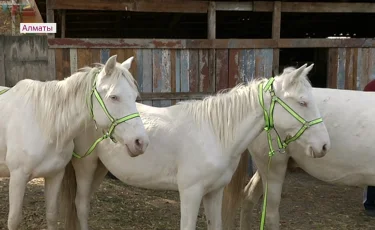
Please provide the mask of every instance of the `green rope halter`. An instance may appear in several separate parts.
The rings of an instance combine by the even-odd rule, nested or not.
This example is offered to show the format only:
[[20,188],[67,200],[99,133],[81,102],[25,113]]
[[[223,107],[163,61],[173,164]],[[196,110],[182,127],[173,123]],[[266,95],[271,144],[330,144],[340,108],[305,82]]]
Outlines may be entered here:
[[[303,118],[278,97],[275,94],[273,87],[274,78],[270,78],[265,86],[263,88],[263,84],[259,84],[259,102],[262,108],[263,108],[265,125],[264,129],[266,129],[269,148],[269,159],[267,171],[267,176],[270,166],[272,157],[275,153],[277,151],[284,154],[286,148],[288,144],[296,140],[310,127],[317,124],[323,122],[322,118],[318,118],[311,121],[307,121]],[[274,109],[276,102],[278,103],[295,118],[303,125],[295,135],[291,137],[287,137],[284,141],[282,141],[274,126],[274,120],[273,115]],[[265,225],[266,209],[267,204],[268,184],[268,180],[266,181],[265,192],[263,202],[262,214],[261,221],[260,229],[264,230]],[[264,103],[263,93],[269,90],[271,97],[271,104],[268,112],[265,108]],[[279,149],[275,151],[272,145],[271,131],[273,128],[277,135],[277,142]]]

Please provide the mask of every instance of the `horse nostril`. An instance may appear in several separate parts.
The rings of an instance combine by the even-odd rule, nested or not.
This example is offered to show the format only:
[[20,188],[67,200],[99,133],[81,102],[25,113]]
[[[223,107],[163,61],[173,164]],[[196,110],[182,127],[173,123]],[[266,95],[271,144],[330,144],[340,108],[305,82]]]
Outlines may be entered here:
[[142,144],[142,140],[138,139],[135,140],[135,144],[137,147],[141,147],[143,143]]
[[324,153],[325,152],[327,151],[327,146],[328,145],[324,144],[322,149]]

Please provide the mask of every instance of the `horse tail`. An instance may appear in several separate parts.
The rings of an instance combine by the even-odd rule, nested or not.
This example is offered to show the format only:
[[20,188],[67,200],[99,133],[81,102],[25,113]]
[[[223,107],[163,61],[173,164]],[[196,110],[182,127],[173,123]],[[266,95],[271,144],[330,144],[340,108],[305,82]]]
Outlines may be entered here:
[[77,189],[77,185],[75,171],[73,167],[72,162],[70,161],[65,168],[65,172],[62,183],[60,191],[61,201],[60,205],[61,211],[64,217],[65,223],[65,229],[74,230],[79,229],[79,225],[77,212],[75,202],[76,193]]
[[246,185],[248,178],[248,167],[249,153],[247,149],[241,156],[240,161],[235,172],[234,173],[230,182],[225,188],[224,191],[222,207],[222,216],[223,230],[229,230],[233,228],[236,211],[240,204],[242,200],[243,196],[243,190]]

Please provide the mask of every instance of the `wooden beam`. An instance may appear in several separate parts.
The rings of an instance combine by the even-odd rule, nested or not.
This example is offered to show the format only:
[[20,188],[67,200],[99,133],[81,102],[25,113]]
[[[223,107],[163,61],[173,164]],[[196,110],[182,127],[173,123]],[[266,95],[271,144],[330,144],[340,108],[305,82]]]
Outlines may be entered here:
[[49,48],[129,48],[138,49],[136,48],[158,49],[162,48],[167,49],[244,49],[269,48],[375,48],[375,39],[367,39],[363,38],[353,39],[206,39],[188,40],[166,39],[90,39],[60,38],[56,38],[54,39],[48,39]]
[[[273,14],[272,31],[272,38],[275,39],[280,39],[281,23],[281,2],[279,1],[275,1],[274,4]],[[280,50],[278,49],[274,49],[273,52],[273,76],[278,75],[279,71],[279,62]]]
[[312,13],[324,13],[328,12],[333,13],[333,12],[340,13],[375,13],[375,3],[341,3],[343,2],[338,3],[326,2],[315,2],[283,2],[281,6],[281,12],[289,12]]
[[107,10],[118,11],[153,12],[169,12],[192,13],[207,13],[209,2],[207,1],[189,1],[183,2],[175,0],[161,0],[153,1],[139,0],[141,1],[133,0],[108,0],[104,1],[98,0],[53,0],[52,9],[61,9],[84,10]]
[[253,11],[253,2],[249,1],[250,2],[216,2],[216,10],[219,11]]
[[214,94],[210,93],[200,93],[180,92],[167,92],[165,93],[140,93],[140,97],[137,99],[138,101],[143,100],[143,101],[148,100],[184,100],[203,99],[203,98]]

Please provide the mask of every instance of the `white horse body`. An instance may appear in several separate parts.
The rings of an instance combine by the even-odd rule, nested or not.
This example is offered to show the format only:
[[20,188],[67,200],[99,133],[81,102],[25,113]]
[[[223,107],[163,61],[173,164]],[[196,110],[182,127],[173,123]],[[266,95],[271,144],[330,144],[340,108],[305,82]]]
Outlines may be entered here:
[[[22,209],[23,199],[27,182],[34,178],[45,177],[45,188],[47,219],[48,230],[57,229],[57,196],[64,174],[64,168],[72,157],[74,145],[73,140],[93,117],[100,128],[106,129],[110,126],[111,122],[99,104],[97,97],[93,99],[93,103],[89,109],[87,101],[90,96],[91,90],[95,89],[102,101],[106,106],[108,113],[116,118],[136,112],[135,102],[138,92],[134,80],[126,68],[130,62],[125,62],[121,65],[116,62],[116,56],[112,56],[102,68],[87,68],[61,81],[40,82],[28,79],[20,81],[6,92],[0,95],[0,104],[2,115],[0,122],[0,177],[10,177],[9,188],[9,206],[8,229],[13,230],[18,228],[22,218]],[[133,153],[142,154],[149,142],[141,120],[137,118],[127,124],[120,124],[112,134]],[[112,95],[117,95],[114,101]],[[90,117],[90,108],[92,113]]]
[[[313,92],[331,138],[332,149],[325,157],[317,159],[313,159],[299,155],[302,147],[297,144],[291,145],[288,149],[288,153],[296,162],[299,166],[311,175],[319,179],[330,183],[354,186],[360,186],[375,185],[375,162],[374,158],[375,116],[375,93],[358,91],[327,89],[314,89]],[[253,143],[256,145],[262,143]],[[326,98],[330,99],[325,102]]]
[[[224,187],[230,180],[240,160],[241,154],[256,136],[260,134],[264,127],[263,111],[259,104],[258,97],[258,84],[267,80],[255,81],[245,85],[236,87],[227,93],[207,98],[202,101],[185,102],[174,106],[163,108],[156,108],[140,104],[136,104],[150,139],[150,143],[144,155],[132,159],[121,153],[127,150],[122,147],[104,141],[92,155],[82,160],[73,159],[72,163],[74,168],[77,185],[67,179],[62,191],[77,186],[76,197],[68,197],[63,203],[70,204],[74,198],[78,214],[72,213],[72,207],[66,207],[66,215],[73,215],[66,219],[69,223],[65,226],[70,229],[76,229],[75,222],[78,218],[81,230],[88,230],[89,195],[96,189],[107,172],[106,167],[120,180],[131,185],[152,189],[164,189],[179,190],[181,202],[181,217],[180,230],[192,230],[196,228],[196,221],[202,197],[207,219],[208,229],[222,230],[221,215],[221,204]],[[309,119],[314,119],[320,116],[310,92],[311,88],[305,77],[312,67],[304,66],[288,74],[275,78],[275,89],[276,95],[282,98],[286,103],[291,105],[296,112]],[[303,138],[299,139],[305,146],[306,154],[314,153],[318,156],[323,156],[330,146],[329,137],[322,122],[304,133]],[[302,125],[298,121],[281,107],[275,106],[275,124],[284,135],[284,130],[295,134]],[[97,137],[91,126],[84,133],[75,139],[75,149],[78,152],[83,150]],[[264,93],[265,106],[269,106],[271,98],[268,93]],[[301,99],[310,102],[310,107],[305,106],[305,103],[298,103]]]
[[[304,170],[311,175],[323,181],[339,185],[360,186],[375,185],[375,166],[374,153],[375,149],[373,144],[375,135],[375,106],[375,93],[358,91],[331,89],[313,88],[313,94],[319,109],[322,115],[331,138],[331,150],[327,155],[321,158],[311,158],[301,154],[303,148],[297,143],[293,143],[288,146],[286,154],[278,154],[272,161],[268,175],[269,190],[267,208],[267,229],[275,230],[279,229],[279,205],[281,197],[281,191],[286,171],[289,158],[290,157]],[[242,206],[241,225],[241,230],[245,230],[250,229],[249,215],[251,215],[253,207],[257,202],[263,193],[262,181],[267,180],[267,159],[264,154],[269,150],[265,134],[261,134],[248,148],[258,169],[257,173],[253,177],[245,189],[245,198]],[[229,194],[224,194],[224,196],[232,196]]]

